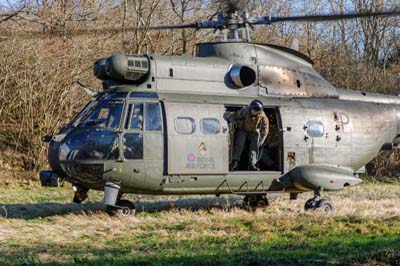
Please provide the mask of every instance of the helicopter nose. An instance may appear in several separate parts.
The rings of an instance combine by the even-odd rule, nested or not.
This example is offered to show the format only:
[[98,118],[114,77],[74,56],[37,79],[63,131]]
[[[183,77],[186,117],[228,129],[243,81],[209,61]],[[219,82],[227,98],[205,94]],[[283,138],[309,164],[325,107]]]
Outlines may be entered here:
[[119,140],[118,133],[98,128],[87,128],[85,129],[77,129],[66,136],[59,146],[58,158],[61,166],[68,176],[81,182],[90,183],[97,183],[102,182],[105,171],[105,162],[113,160],[117,160],[119,156]]
[[47,187],[57,187],[61,185],[61,180],[67,176],[67,175],[63,169],[59,160],[59,154],[60,142],[54,140],[50,138],[48,152],[48,162],[51,170],[46,170],[40,171],[39,175],[41,183],[42,186]]

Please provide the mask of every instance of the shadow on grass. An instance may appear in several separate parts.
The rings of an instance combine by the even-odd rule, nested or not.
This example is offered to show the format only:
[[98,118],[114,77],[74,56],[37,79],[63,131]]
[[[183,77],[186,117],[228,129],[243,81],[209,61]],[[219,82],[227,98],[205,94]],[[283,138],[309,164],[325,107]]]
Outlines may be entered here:
[[[211,241],[218,241],[218,239],[202,239],[189,243],[182,240],[174,240],[174,245],[155,245],[141,250],[134,240],[120,247],[96,249],[78,248],[61,248],[57,250],[44,244],[23,251],[25,254],[11,252],[1,259],[2,265],[55,265],[93,265],[98,266],[107,265],[111,266],[124,265],[152,265],[156,266],[179,265],[241,265],[252,266],[275,265],[374,265],[400,265],[400,242],[392,237],[384,238],[373,238],[369,236],[356,237],[345,241],[337,236],[332,239],[310,239],[289,248],[282,246],[277,247],[276,242],[247,243],[245,241],[237,247],[228,241],[219,245],[207,245]],[[41,262],[37,254],[47,252],[55,258],[60,255],[69,256],[68,262]]]
[[[23,204],[0,204],[0,217],[5,217],[11,219],[30,219],[50,217],[58,215],[75,214],[89,214],[101,212],[105,212],[106,209],[104,204],[100,202],[86,202],[81,204],[71,203],[45,203]],[[138,212],[147,212],[151,213],[171,210],[171,209],[195,211],[200,210],[206,210],[214,208],[227,209],[227,210],[234,207],[241,207],[241,201],[234,198],[225,199],[219,198],[189,198],[185,199],[180,199],[173,201],[146,201],[134,202]]]
[[28,219],[43,218],[57,215],[74,214],[81,214],[85,213],[87,214],[95,212],[100,212],[105,211],[105,207],[100,203],[91,203],[78,204],[72,203],[45,203],[23,204],[10,204],[0,205],[0,216],[11,219]]

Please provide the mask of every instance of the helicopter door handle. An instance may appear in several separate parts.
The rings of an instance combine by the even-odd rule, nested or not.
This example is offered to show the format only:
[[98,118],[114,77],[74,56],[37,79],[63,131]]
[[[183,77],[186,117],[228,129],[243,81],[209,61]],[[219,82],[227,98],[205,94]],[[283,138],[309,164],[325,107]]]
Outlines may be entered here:
[[229,130],[228,129],[227,127],[223,127],[223,133],[225,133]]
[[140,169],[133,168],[135,169],[133,170],[135,174],[136,173],[140,173]]

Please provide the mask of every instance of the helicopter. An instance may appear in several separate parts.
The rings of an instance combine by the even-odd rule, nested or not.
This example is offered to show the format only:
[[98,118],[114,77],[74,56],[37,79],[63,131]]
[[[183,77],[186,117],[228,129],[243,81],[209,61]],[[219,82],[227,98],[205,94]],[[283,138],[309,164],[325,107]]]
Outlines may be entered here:
[[[117,54],[96,60],[93,69],[94,74],[102,83],[102,90],[66,125],[57,134],[44,136],[43,140],[49,143],[48,160],[51,170],[40,171],[40,179],[43,186],[57,186],[65,180],[73,185],[74,195],[73,202],[80,203],[87,198],[89,189],[104,191],[104,201],[108,214],[134,215],[136,209],[132,202],[122,198],[124,194],[178,195],[197,194],[221,195],[226,194],[240,195],[247,206],[255,207],[268,205],[267,193],[290,193],[290,200],[296,200],[299,193],[313,192],[314,196],[305,203],[305,210],[334,211],[333,201],[323,195],[323,191],[336,191],[362,183],[358,175],[366,164],[376,157],[380,150],[392,150],[400,144],[400,97],[336,88],[321,76],[313,67],[313,60],[296,50],[271,44],[251,43],[250,29],[258,25],[270,25],[278,22],[327,21],[379,16],[400,16],[400,8],[390,11],[275,17],[269,16],[251,17],[247,11],[240,13],[236,5],[229,5],[227,10],[211,20],[187,24],[152,26],[148,29],[212,29],[221,33],[221,41],[196,44],[196,56],[174,56]],[[260,101],[269,120],[270,131],[276,134],[276,145],[269,147],[268,138],[260,154],[258,163],[259,171],[249,171],[246,151],[242,153],[239,168],[235,172],[228,169],[238,128],[226,117],[237,112],[255,99]],[[269,160],[263,160],[266,154]]]

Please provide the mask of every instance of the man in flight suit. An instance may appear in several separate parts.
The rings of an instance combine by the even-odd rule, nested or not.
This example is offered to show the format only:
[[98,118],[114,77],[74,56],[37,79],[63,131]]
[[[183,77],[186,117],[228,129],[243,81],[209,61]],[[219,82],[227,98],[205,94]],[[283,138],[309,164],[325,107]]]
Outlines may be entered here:
[[233,151],[232,161],[230,165],[230,171],[238,170],[239,162],[247,140],[250,139],[249,156],[249,170],[258,171],[260,170],[256,165],[258,158],[259,148],[264,142],[268,135],[269,127],[269,121],[263,110],[263,105],[261,101],[257,100],[253,100],[250,105],[244,107],[234,114],[232,116],[229,120],[237,123],[238,130],[235,137],[235,143]]

